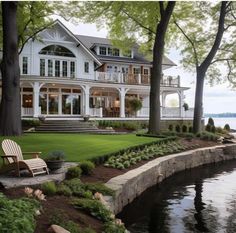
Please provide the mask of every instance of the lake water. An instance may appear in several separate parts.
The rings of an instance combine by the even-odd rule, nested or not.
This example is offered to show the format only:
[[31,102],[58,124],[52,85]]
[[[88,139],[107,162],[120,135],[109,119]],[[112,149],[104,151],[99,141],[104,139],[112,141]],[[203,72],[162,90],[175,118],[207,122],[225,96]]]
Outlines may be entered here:
[[[216,127],[222,127],[222,128],[226,125],[224,124],[229,124],[231,129],[235,129],[236,131],[236,118],[215,118],[217,117],[213,118],[214,122]],[[205,124],[207,124],[208,120],[208,118],[205,118]]]
[[212,165],[205,166],[187,171],[181,172],[167,179],[161,185],[150,188],[134,201],[126,207],[118,216],[125,224],[128,230],[132,233],[190,233],[194,232],[227,233],[236,233],[236,161],[228,161],[228,162]]

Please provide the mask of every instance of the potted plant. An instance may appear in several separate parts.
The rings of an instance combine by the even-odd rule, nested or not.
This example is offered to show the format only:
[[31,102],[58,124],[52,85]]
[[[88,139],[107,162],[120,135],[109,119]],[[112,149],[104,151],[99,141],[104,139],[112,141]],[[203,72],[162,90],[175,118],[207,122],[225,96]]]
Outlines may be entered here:
[[38,116],[39,121],[41,122],[45,122],[46,118],[44,115],[39,115],[41,116]]
[[187,111],[189,110],[189,107],[187,103],[184,103],[183,106],[184,110]]
[[89,115],[84,115],[83,118],[85,122],[88,122],[90,117]]
[[138,111],[142,108],[142,101],[136,98],[131,98],[133,99],[129,99],[128,104],[128,108],[131,110],[129,111],[135,115],[137,112]]
[[65,153],[62,151],[53,151],[48,154],[48,155],[45,159],[45,161],[49,169],[52,171],[56,170],[61,168],[65,161]]

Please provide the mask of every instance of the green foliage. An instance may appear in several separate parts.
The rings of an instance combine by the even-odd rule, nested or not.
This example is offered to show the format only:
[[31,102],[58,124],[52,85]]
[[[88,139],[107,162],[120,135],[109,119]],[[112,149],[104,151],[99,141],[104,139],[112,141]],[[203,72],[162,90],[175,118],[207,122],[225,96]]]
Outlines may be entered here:
[[192,133],[193,131],[193,127],[191,125],[189,128],[189,133]]
[[211,126],[214,126],[214,122],[213,118],[210,117],[208,120],[208,124]]
[[40,125],[40,121],[38,120],[29,120],[23,119],[21,120],[22,124],[22,127],[26,128],[35,127],[39,126]]
[[50,218],[50,225],[55,224],[60,226],[72,233],[95,233],[95,231],[90,228],[85,228],[85,229],[80,227],[79,224],[76,223],[70,220],[66,212],[64,212],[60,210],[56,210],[56,211]]
[[181,130],[180,125],[176,125],[175,129],[177,133],[180,133]]
[[225,124],[224,129],[229,132],[230,132],[230,128],[229,124]]
[[172,124],[170,124],[168,128],[170,130],[168,131],[173,131],[173,127],[174,128]]
[[118,225],[111,221],[106,223],[105,223],[103,228],[104,228],[103,232],[106,233],[123,233],[127,232],[124,230],[126,230],[124,226],[125,225]]
[[186,102],[185,104],[184,102],[183,107],[185,111],[189,110],[189,106]]
[[196,136],[203,140],[216,141],[217,141],[217,140],[219,137],[213,133],[205,131],[202,132],[197,134],[196,135]]
[[119,169],[123,169],[128,168],[133,165],[141,161],[142,160],[148,160],[153,158],[156,157],[181,151],[187,149],[187,148],[180,143],[179,142],[171,141],[162,141],[158,144],[148,145],[141,149],[141,148],[134,150],[125,151],[125,152],[115,156],[111,156],[108,160],[104,165],[105,166]]
[[91,215],[104,222],[108,222],[112,220],[111,213],[102,203],[96,200],[82,199],[76,199],[72,201],[72,205],[73,204],[75,208],[81,209],[85,211]]
[[65,159],[65,153],[63,151],[57,150],[55,151],[51,151],[45,159],[47,161],[64,161]]
[[182,128],[182,132],[185,133],[189,130],[188,129],[186,125],[183,125]]
[[61,185],[58,185],[57,190],[57,194],[67,196],[71,196],[72,194],[72,193],[71,189],[67,186],[63,184],[59,184]]
[[216,128],[213,124],[213,126],[211,126],[211,132],[214,133],[216,132]]
[[142,101],[136,98],[131,98],[127,100],[127,106],[130,110],[130,111],[135,113],[136,112],[142,108]]
[[103,184],[101,183],[86,183],[85,185],[84,183],[84,188],[87,190],[91,191],[93,194],[97,192],[102,193],[104,195],[112,196],[114,195],[114,191]]
[[66,177],[67,179],[80,178],[80,177],[82,173],[82,171],[80,167],[72,167],[68,169],[66,173]]
[[55,182],[51,181],[50,181],[43,183],[41,186],[41,188],[44,194],[49,195],[53,195],[57,192],[57,188],[55,184]]
[[205,126],[205,130],[209,132],[211,132],[211,125],[209,123]]
[[94,163],[90,161],[82,161],[79,165],[80,169],[81,167],[82,173],[82,174],[86,175],[90,175],[95,167]]
[[36,200],[32,199],[24,198],[11,200],[7,198],[1,193],[0,194],[0,231],[3,233],[13,232],[18,233],[33,233],[35,230],[35,218],[34,220],[36,210],[39,209],[39,204]]

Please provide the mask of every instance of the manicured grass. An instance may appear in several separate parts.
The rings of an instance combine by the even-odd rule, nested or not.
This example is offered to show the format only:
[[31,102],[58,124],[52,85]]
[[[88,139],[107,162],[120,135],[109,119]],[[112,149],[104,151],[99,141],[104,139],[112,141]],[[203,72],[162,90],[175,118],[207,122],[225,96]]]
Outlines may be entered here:
[[[61,150],[65,152],[67,161],[80,161],[90,159],[98,156],[117,151],[124,148],[137,145],[146,143],[157,140],[156,138],[142,137],[138,137],[134,134],[120,135],[101,135],[79,134],[43,134],[25,134],[20,137],[6,137],[17,142],[25,152],[38,151],[42,151],[42,158],[46,157],[49,152],[55,150]],[[1,142],[5,137],[0,137]],[[26,158],[28,157],[24,156]]]

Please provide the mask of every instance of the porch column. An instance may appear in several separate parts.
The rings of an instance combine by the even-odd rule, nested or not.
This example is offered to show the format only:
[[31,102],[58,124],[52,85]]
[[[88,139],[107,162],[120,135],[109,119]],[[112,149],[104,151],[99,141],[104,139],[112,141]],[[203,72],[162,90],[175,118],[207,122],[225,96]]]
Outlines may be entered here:
[[90,115],[89,103],[90,91],[90,86],[86,85],[84,85],[82,86],[83,90],[83,96],[84,110],[83,114],[86,115]]
[[184,101],[184,95],[182,90],[178,92],[179,96],[179,103],[180,113],[180,117],[184,117],[184,107],[183,109]]
[[119,90],[120,100],[120,117],[123,118],[125,117],[125,98],[126,92],[129,90],[123,87],[122,87],[117,90]]
[[37,118],[38,117],[40,113],[39,112],[39,96],[40,86],[39,82],[34,82],[33,85],[33,117]]

